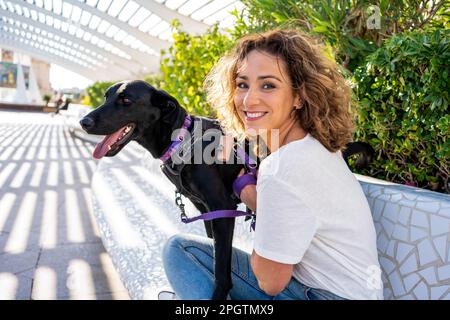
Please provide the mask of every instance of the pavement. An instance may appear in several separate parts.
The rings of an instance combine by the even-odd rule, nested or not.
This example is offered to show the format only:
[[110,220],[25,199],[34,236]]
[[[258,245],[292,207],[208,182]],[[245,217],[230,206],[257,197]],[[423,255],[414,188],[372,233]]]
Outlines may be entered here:
[[61,116],[54,116],[50,114],[1,110],[0,115],[0,299],[131,299],[103,246],[93,213],[91,198],[91,180],[97,164],[92,157],[93,144],[73,137],[67,129]]

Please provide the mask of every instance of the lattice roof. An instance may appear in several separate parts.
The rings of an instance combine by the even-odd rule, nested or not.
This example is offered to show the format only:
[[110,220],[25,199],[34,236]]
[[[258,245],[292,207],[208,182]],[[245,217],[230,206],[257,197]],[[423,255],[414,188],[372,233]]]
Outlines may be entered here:
[[170,47],[171,37],[170,20],[177,19],[181,22],[183,30],[192,33],[201,33],[214,23],[219,21],[222,28],[232,26],[235,20],[229,12],[235,8],[242,10],[244,6],[240,1],[232,0],[26,0],[0,0],[0,47],[24,53],[42,60],[57,64],[93,80],[110,80],[131,78],[159,70],[159,50]]

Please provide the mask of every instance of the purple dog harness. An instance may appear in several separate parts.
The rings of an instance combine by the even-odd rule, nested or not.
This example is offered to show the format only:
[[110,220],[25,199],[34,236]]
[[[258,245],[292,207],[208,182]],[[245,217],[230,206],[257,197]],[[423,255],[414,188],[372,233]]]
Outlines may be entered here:
[[[180,192],[176,189],[175,194],[175,203],[179,208],[181,212],[181,221],[186,224],[199,220],[203,220],[207,221],[219,218],[233,218],[241,216],[245,216],[252,218],[251,229],[255,230],[256,215],[254,214],[247,208],[247,211],[235,210],[218,210],[205,213],[195,217],[190,218],[186,215]],[[257,177],[256,163],[248,156],[242,148],[238,146],[236,149],[237,156],[243,160],[247,173],[237,178],[233,184],[233,192],[239,199],[242,189],[246,186],[250,184],[256,185]],[[177,137],[177,139],[172,142],[160,159],[165,163],[168,161],[177,150],[180,145],[184,140],[184,138],[192,122],[191,116],[187,115]]]
[[188,129],[192,123],[192,119],[190,115],[187,115],[182,126],[179,131],[179,133],[176,140],[173,141],[165,153],[161,156],[160,160],[164,162],[166,162],[172,155],[176,151],[178,147],[184,139],[184,137],[188,131]]

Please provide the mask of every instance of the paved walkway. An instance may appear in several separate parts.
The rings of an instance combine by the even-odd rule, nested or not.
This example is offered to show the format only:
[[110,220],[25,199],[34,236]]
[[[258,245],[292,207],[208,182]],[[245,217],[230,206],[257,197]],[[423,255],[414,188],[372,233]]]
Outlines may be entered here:
[[53,117],[49,114],[26,112],[0,111],[0,299],[129,299],[129,295],[120,280],[102,244],[92,212],[90,183],[96,164],[91,155],[93,146],[72,137],[65,127],[60,116]]

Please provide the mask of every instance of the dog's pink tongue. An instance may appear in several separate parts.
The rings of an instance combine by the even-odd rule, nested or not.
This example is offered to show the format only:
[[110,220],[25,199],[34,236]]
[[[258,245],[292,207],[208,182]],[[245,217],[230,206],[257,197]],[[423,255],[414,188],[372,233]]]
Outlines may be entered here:
[[126,126],[114,133],[110,135],[105,136],[105,138],[98,144],[97,145],[93,153],[93,157],[98,160],[105,156],[108,151],[109,151],[111,146],[116,142],[126,128]]

